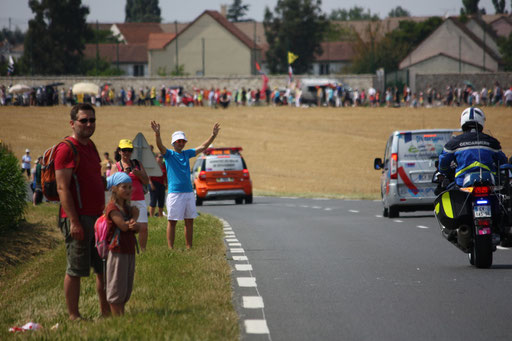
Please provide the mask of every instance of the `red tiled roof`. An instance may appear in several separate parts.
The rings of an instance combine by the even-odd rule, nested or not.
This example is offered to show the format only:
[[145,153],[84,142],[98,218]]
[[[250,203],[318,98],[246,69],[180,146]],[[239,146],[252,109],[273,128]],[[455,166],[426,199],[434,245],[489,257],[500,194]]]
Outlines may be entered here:
[[162,49],[173,40],[176,35],[171,33],[150,33],[149,35],[147,47],[148,50]]
[[[117,48],[119,48],[119,63],[148,63],[147,48],[147,44],[136,44],[126,45],[119,43],[121,44],[98,44],[100,58],[105,59],[112,63],[117,63]],[[96,44],[86,44],[84,52],[84,57],[92,59],[96,59]]]
[[322,42],[321,45],[323,52],[320,56],[315,56],[315,61],[353,61],[355,53],[353,48],[354,44],[353,42],[345,41],[336,41],[334,42]]
[[127,44],[147,44],[149,35],[151,33],[161,33],[162,29],[159,23],[118,23],[120,24],[115,24],[125,39]]

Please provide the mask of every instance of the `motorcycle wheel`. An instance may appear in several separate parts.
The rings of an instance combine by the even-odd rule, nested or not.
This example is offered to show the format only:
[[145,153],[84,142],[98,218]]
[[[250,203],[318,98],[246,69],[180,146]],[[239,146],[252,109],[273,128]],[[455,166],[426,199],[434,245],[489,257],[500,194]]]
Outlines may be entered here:
[[[469,256],[470,258],[470,264],[474,265],[478,268],[487,268],[491,267],[493,261],[492,240],[491,236],[490,235],[486,236],[480,236],[475,239],[472,251]],[[472,258],[475,263],[471,263]]]

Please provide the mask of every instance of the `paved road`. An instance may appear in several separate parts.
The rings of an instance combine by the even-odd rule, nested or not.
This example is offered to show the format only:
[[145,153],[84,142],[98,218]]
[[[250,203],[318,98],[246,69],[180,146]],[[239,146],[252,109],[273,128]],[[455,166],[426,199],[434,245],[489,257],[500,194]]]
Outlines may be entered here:
[[[360,201],[257,197],[253,205],[234,205],[233,201],[227,202],[207,202],[199,210],[223,218],[226,222],[228,258],[232,259],[235,302],[241,319],[244,339],[251,340],[269,339],[274,340],[509,340],[511,328],[510,313],[512,306],[512,249],[501,249],[496,252],[493,268],[488,270],[477,269],[470,266],[465,255],[442,238],[433,215],[426,213],[407,213],[396,219],[382,218],[380,202]],[[262,297],[264,309],[247,309],[257,301],[245,301],[248,296]],[[245,287],[240,277],[255,278],[256,287]],[[249,325],[252,320],[266,320],[266,324]],[[265,332],[267,326],[270,334],[252,334]]]

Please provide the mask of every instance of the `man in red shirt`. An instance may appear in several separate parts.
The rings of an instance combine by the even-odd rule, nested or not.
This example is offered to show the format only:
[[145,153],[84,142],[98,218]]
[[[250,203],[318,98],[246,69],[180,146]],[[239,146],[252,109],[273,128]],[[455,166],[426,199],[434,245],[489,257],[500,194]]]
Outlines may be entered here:
[[73,143],[79,156],[78,167],[75,172],[76,160],[74,152],[66,143],[61,143],[56,150],[55,163],[56,182],[62,209],[60,213],[60,227],[65,239],[67,255],[67,266],[64,284],[66,302],[70,319],[75,320],[81,318],[78,307],[81,277],[88,277],[92,266],[97,274],[96,287],[99,298],[101,313],[105,316],[110,315],[110,309],[106,299],[104,287],[102,263],[94,244],[94,224],[96,220],[103,212],[105,204],[104,184],[101,175],[101,161],[95,146],[90,139],[95,130],[95,110],[90,104],[78,104],[73,107],[70,114],[71,118],[70,123],[73,133],[68,139]]

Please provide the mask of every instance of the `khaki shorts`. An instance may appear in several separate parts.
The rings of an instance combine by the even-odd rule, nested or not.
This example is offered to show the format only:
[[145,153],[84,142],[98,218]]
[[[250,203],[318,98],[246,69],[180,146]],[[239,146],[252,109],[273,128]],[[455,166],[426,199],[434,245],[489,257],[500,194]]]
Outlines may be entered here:
[[102,261],[98,254],[95,244],[94,229],[94,225],[98,217],[96,216],[85,216],[79,216],[80,222],[84,230],[84,239],[80,241],[73,239],[70,234],[70,222],[68,218],[60,219],[59,227],[65,239],[67,260],[67,264],[66,273],[71,276],[78,277],[88,277],[90,274],[90,267],[94,268],[95,273],[99,274],[103,274]]
[[135,254],[126,254],[109,252],[107,263],[107,283],[106,290],[108,302],[114,304],[124,304],[128,301],[132,293],[135,269]]

